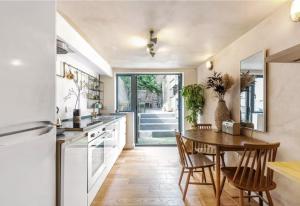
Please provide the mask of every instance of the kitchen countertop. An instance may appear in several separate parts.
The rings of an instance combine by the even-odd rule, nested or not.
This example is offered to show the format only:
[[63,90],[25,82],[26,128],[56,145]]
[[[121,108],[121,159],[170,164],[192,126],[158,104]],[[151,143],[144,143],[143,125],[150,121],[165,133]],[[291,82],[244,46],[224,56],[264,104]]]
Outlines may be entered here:
[[62,126],[63,128],[67,128],[63,135],[61,135],[57,136],[57,140],[60,144],[65,143],[71,143],[79,140],[87,136],[88,131],[89,131],[99,126],[106,125],[112,123],[116,120],[126,115],[127,114],[121,114],[117,113],[119,114],[112,114],[108,115],[98,116],[96,121],[92,124],[89,124],[93,122],[92,121],[91,117],[85,118],[81,120],[81,128],[72,128],[73,126],[73,121],[71,120],[63,121]]
[[65,131],[64,134],[57,136],[57,142],[64,143],[72,143],[80,139],[87,137],[87,132],[79,131]]
[[112,115],[105,115],[99,116],[93,120],[91,116],[90,116],[83,118],[82,119],[79,127],[74,127],[73,125],[73,121],[71,120],[63,121],[62,124],[62,128],[64,128],[68,131],[88,131],[96,127],[110,123],[115,120],[120,118],[121,117],[125,115],[123,114],[116,114]]

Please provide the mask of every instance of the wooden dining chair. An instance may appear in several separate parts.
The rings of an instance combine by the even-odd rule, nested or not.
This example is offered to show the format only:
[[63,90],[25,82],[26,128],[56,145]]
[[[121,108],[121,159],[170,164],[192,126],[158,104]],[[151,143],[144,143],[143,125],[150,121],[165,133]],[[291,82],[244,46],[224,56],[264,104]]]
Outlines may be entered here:
[[[244,197],[249,198],[249,196],[244,196],[244,191],[249,191],[256,192],[260,195],[250,196],[253,197],[259,197],[261,206],[263,201],[268,202],[268,206],[273,206],[273,202],[269,191],[275,189],[276,185],[273,179],[273,171],[266,166],[267,162],[274,162],[276,158],[276,154],[280,143],[275,143],[273,144],[256,145],[254,144],[244,144],[245,149],[237,167],[225,167],[221,168],[223,175],[224,175],[221,187],[223,191],[223,189],[226,179],[228,179],[230,184],[231,184],[240,190],[240,197],[239,195],[240,202],[240,206],[244,206]],[[267,197],[267,201],[263,197],[263,192],[265,192]]]
[[[207,156],[211,156],[213,160],[214,164],[215,163],[216,151],[215,147],[210,145],[199,143],[195,142],[194,144],[194,148],[196,152],[200,153]],[[196,128],[200,130],[211,130],[212,128],[212,124],[197,124],[197,126]],[[225,166],[224,154],[226,153],[222,152],[221,153],[221,158],[223,166]]]
[[[183,200],[185,200],[189,184],[206,185],[212,185],[213,187],[214,193],[216,193],[216,190],[212,172],[212,169],[211,169],[214,165],[214,163],[205,156],[201,154],[195,154],[187,152],[185,145],[182,138],[181,133],[176,132],[176,139],[178,151],[180,159],[180,163],[182,167],[181,173],[179,179],[179,185],[181,184],[182,178],[184,173],[188,173],[186,182],[183,195]],[[199,172],[203,172],[205,168],[208,168],[210,176],[211,181],[210,183],[204,182],[206,183],[200,182],[190,182],[190,178],[193,173]]]
[[[248,131],[247,135],[244,135],[251,138],[253,137],[254,129],[254,124],[248,124],[247,127]],[[239,159],[242,157],[244,152],[242,151],[236,151],[236,153]],[[252,201],[251,200],[251,191],[247,191],[248,195],[248,202]],[[260,205],[262,205],[262,201],[260,198],[259,202],[260,200]]]

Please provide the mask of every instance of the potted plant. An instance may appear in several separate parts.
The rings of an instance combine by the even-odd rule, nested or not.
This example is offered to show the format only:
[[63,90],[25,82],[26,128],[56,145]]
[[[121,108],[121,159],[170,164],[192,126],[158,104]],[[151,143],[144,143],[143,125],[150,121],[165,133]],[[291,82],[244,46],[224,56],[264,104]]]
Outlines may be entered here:
[[187,121],[192,124],[193,127],[196,127],[197,125],[198,116],[203,113],[203,108],[205,103],[204,90],[205,87],[203,85],[199,84],[191,84],[193,85],[188,85],[182,88],[182,97],[183,95],[185,101],[185,105],[189,113],[186,117]]
[[209,76],[207,80],[206,87],[208,89],[212,89],[218,99],[218,104],[215,113],[215,121],[218,132],[222,131],[222,122],[230,119],[230,113],[226,105],[226,103],[224,99],[226,92],[231,88],[234,83],[233,79],[230,75],[226,74],[222,75],[221,73],[214,72],[212,76]]

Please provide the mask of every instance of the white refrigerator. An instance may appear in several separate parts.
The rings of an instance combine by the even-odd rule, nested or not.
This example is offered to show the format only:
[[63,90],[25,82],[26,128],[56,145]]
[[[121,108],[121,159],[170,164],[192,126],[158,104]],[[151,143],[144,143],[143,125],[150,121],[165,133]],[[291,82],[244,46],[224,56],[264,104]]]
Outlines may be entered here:
[[0,206],[55,206],[55,156],[56,130],[52,123],[55,122],[55,54],[56,39],[55,30],[55,1],[0,1]]

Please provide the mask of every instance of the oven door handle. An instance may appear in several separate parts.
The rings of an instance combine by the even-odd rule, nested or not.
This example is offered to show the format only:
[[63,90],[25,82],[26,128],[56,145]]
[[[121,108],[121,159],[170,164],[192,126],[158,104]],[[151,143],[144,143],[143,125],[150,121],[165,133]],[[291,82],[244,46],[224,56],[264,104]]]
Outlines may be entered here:
[[[104,143],[104,139],[99,140],[101,141],[98,140],[100,142],[97,142],[93,143],[95,142],[90,142],[90,144],[88,146],[89,148],[94,147],[98,147],[102,144]],[[93,140],[96,141],[97,141],[97,140]]]

